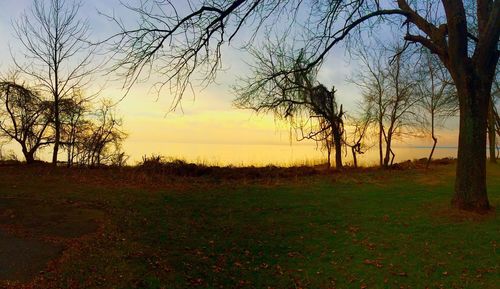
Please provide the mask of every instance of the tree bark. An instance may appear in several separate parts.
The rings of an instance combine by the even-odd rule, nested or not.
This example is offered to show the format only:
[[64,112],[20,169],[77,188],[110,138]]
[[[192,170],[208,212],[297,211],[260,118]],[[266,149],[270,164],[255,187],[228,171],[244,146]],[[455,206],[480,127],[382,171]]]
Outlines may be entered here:
[[487,195],[486,180],[486,137],[488,104],[490,97],[490,91],[487,84],[481,81],[477,78],[470,77],[467,79],[463,79],[463,83],[457,85],[457,90],[460,106],[460,124],[458,154],[457,166],[456,170],[455,193],[451,204],[460,209],[482,212],[486,211],[490,208]]

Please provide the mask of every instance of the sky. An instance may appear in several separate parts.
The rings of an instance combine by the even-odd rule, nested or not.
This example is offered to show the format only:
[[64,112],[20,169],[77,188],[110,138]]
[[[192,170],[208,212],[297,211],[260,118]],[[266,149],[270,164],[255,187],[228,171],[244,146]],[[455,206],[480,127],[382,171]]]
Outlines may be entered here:
[[[144,155],[156,154],[198,162],[223,165],[265,165],[269,163],[284,165],[305,162],[316,162],[324,157],[313,142],[296,143],[290,135],[290,128],[284,123],[276,122],[272,115],[257,115],[251,111],[239,110],[232,106],[232,101],[235,97],[230,88],[239,76],[243,76],[249,71],[246,62],[250,61],[243,52],[231,47],[224,47],[223,62],[224,70],[219,73],[216,83],[205,88],[195,87],[195,97],[187,96],[182,102],[181,109],[168,113],[172,99],[166,91],[158,97],[151,89],[151,83],[140,83],[134,86],[130,92],[118,105],[118,113],[123,117],[124,129],[129,135],[123,147],[130,156],[130,163],[138,162]],[[338,46],[329,56],[319,73],[318,80],[328,87],[334,85],[337,89],[338,100],[348,112],[355,112],[360,98],[360,90],[346,80],[356,68],[356,62],[349,59],[342,46]],[[118,15],[130,25],[134,25],[136,17],[121,6],[118,0],[84,0],[80,16],[88,18],[95,40],[103,39],[117,31],[115,26],[97,12]],[[10,46],[15,55],[19,47],[12,31],[11,21],[31,6],[32,0],[1,0],[0,19],[0,64],[0,73],[4,73],[12,66]],[[396,144],[396,153],[400,159],[424,157],[428,152],[423,149],[409,149],[404,147],[419,147],[432,145],[430,138],[416,138]],[[124,92],[121,88],[123,82],[113,77],[107,81],[102,94],[117,100],[122,99]],[[440,130],[441,146],[456,146],[456,130]],[[443,156],[453,156],[455,151],[442,150]],[[372,163],[375,156],[367,156],[365,162]],[[8,145],[5,148],[16,150],[16,146]],[[110,78],[104,75],[96,78],[101,79]]]

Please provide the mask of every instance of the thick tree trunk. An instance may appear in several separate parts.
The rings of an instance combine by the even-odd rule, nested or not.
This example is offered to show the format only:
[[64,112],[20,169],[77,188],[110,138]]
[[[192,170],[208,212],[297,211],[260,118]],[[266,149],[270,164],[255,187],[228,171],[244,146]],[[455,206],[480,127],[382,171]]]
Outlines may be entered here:
[[35,162],[34,155],[34,151],[29,151],[25,148],[23,146],[22,151],[24,156],[27,164],[33,164]]
[[460,209],[476,211],[485,211],[489,209],[489,203],[487,195],[486,180],[486,138],[487,122],[488,102],[490,98],[490,92],[486,85],[481,85],[479,80],[472,80],[468,79],[469,83],[457,85],[457,89],[460,105],[460,124],[458,154],[458,158],[456,172],[455,193],[451,203],[456,207]]
[[496,140],[495,121],[495,114],[493,105],[494,105],[492,100],[490,96],[488,115],[488,129],[489,151],[489,158],[491,163],[496,163]]

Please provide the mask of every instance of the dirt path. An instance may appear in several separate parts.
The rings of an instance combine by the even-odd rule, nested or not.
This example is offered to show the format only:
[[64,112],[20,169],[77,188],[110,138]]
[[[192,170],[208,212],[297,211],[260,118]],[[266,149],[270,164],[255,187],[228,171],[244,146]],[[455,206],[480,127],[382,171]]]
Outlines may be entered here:
[[24,282],[29,281],[36,275],[43,271],[49,261],[58,257],[61,253],[63,248],[57,245],[51,244],[37,240],[33,240],[23,239],[8,235],[0,231],[0,279],[7,280],[12,280]]
[[82,237],[96,231],[104,215],[102,211],[78,204],[64,203],[53,204],[39,200],[6,198],[0,198],[0,280],[7,280],[17,282],[28,282],[43,271],[51,260],[58,259],[67,247],[68,242]]

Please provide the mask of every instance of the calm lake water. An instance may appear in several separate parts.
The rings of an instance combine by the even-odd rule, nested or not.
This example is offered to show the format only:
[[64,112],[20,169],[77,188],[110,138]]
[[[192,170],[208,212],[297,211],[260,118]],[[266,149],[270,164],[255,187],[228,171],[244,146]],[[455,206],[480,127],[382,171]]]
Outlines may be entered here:
[[[168,157],[176,158],[191,162],[222,166],[225,165],[246,166],[250,165],[263,166],[271,164],[276,165],[285,166],[306,164],[311,165],[323,163],[327,155],[320,150],[313,144],[275,145],[262,145],[256,144],[252,145],[234,144],[203,144],[181,143],[166,143],[160,146],[155,144],[150,147],[143,143],[134,145],[129,143],[124,149],[131,155],[130,162],[132,164],[139,162],[144,154],[144,152],[152,152],[147,155],[154,154],[159,154]],[[423,158],[429,155],[431,147],[397,146],[393,149],[396,155],[395,162]],[[378,152],[377,148],[372,148],[362,155],[358,155],[358,164],[366,166],[378,164]],[[432,158],[456,157],[457,147],[437,147]],[[344,158],[346,163],[352,163],[351,151],[344,152]]]
[[[123,149],[130,157],[127,164],[132,165],[141,162],[143,156],[158,155],[173,159],[180,159],[189,162],[211,165],[225,166],[229,165],[238,166],[260,166],[273,165],[282,166],[305,165],[318,165],[326,162],[326,153],[319,149],[313,144],[295,144],[291,145],[281,144],[221,144],[165,143],[125,142]],[[429,157],[431,147],[425,146],[413,146],[397,145],[392,148],[396,155],[394,163]],[[358,156],[358,164],[362,166],[371,166],[378,165],[379,159],[377,147],[373,147],[363,154]],[[432,158],[456,158],[457,147],[451,146],[437,146]],[[24,159],[19,152],[21,148],[12,143],[1,147],[2,154],[7,155],[15,152],[20,160]],[[51,161],[51,149],[47,148],[40,151],[37,157],[46,161]],[[352,164],[352,156],[350,151],[344,151],[343,156],[344,164]],[[66,155],[62,152],[59,159],[64,160]],[[332,152],[332,163],[334,157]]]

